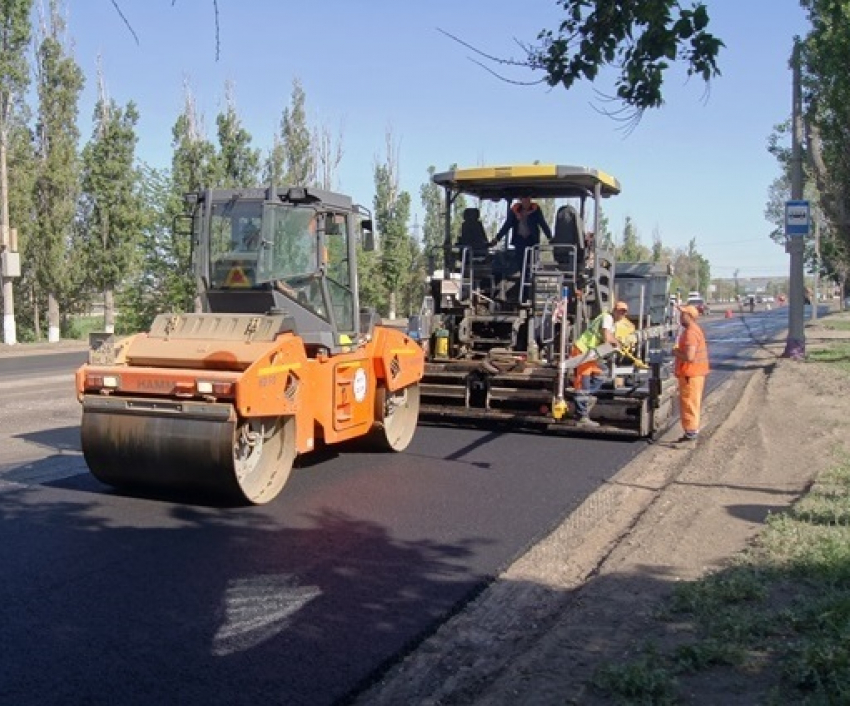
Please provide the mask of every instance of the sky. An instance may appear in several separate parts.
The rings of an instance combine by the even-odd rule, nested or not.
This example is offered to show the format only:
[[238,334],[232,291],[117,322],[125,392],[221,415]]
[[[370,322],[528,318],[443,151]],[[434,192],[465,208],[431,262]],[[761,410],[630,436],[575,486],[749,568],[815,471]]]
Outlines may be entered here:
[[[401,188],[410,193],[415,212],[421,213],[419,194],[429,169],[538,162],[593,167],[616,176],[623,192],[603,204],[611,229],[618,238],[629,216],[648,247],[657,233],[666,247],[686,248],[691,240],[711,264],[712,277],[788,277],[789,256],[767,237],[773,226],[763,218],[770,185],[780,172],[766,145],[773,128],[791,114],[791,73],[787,65],[793,37],[807,33],[805,16],[797,0],[706,0],[713,32],[727,44],[718,61],[722,74],[708,86],[678,70],[671,72],[664,87],[665,107],[647,112],[633,131],[600,112],[608,107],[591,85],[570,89],[518,84],[541,78],[525,70],[505,68],[502,81],[473,61],[474,52],[443,34],[450,33],[490,55],[520,59],[522,42],[533,43],[540,29],[556,27],[560,16],[556,0],[429,0],[423,3],[394,0],[326,0],[306,3],[287,0],[218,0],[218,34],[213,0],[116,0],[133,32],[109,0],[66,0],[70,50],[88,79],[79,105],[82,139],[91,137],[99,61],[109,97],[122,105],[134,100],[140,111],[137,157],[157,168],[171,165],[171,130],[184,105],[187,85],[203,117],[208,137],[215,140],[215,117],[224,108],[225,86],[232,83],[237,111],[255,146],[267,153],[291,97],[293,80],[301,81],[309,120],[341,136],[343,153],[335,188],[372,208],[375,164],[385,162],[388,133],[396,149]],[[596,87],[610,93],[611,82]]]

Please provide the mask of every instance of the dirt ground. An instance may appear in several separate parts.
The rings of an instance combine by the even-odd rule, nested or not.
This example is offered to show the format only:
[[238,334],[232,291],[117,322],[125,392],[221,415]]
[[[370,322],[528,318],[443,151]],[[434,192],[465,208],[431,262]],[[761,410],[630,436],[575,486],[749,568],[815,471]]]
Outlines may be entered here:
[[[723,567],[759,532],[768,514],[782,511],[804,493],[818,473],[837,464],[837,453],[846,446],[846,421],[850,416],[850,379],[823,366],[781,359],[785,343],[762,346],[748,369],[736,374],[705,402],[702,439],[694,449],[674,443],[680,432],[678,425],[591,497],[565,523],[513,565],[462,612],[456,615],[356,702],[359,706],[435,705],[509,705],[600,704],[609,703],[588,685],[599,664],[630,659],[653,625],[653,615],[678,581],[691,580]],[[719,677],[695,688],[687,704],[750,704],[758,702],[759,682]],[[844,312],[805,326],[808,353],[833,338],[850,338],[850,333],[831,330],[830,321],[850,319]]]

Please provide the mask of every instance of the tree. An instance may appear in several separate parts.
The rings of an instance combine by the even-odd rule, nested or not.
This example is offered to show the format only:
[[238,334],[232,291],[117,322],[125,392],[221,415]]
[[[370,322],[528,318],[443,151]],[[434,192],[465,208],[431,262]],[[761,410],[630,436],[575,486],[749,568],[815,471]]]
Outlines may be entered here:
[[662,84],[672,62],[684,62],[687,75],[702,78],[706,83],[720,74],[716,60],[724,43],[708,32],[709,16],[705,5],[697,1],[690,10],[680,7],[678,0],[630,0],[614,3],[607,0],[558,0],[567,15],[556,31],[544,30],[538,35],[539,45],[528,50],[528,65],[545,72],[546,82],[551,86],[561,85],[568,90],[579,80],[595,81],[601,69],[612,67],[619,70],[615,83],[615,98],[639,117],[644,109],[660,107],[663,103]]
[[139,244],[139,267],[133,269],[117,296],[121,316],[118,321],[118,331],[125,333],[147,330],[157,314],[169,311],[190,311],[193,305],[194,280],[191,276],[188,260],[189,242],[173,234],[173,217],[183,209],[175,191],[173,177],[168,171],[142,166],[139,186],[143,207]]
[[251,147],[251,134],[243,127],[236,110],[233,84],[228,82],[225,89],[226,97],[226,107],[217,117],[220,168],[222,172],[221,186],[227,188],[255,186],[259,175],[260,151]]
[[617,249],[617,259],[626,262],[637,262],[648,261],[650,258],[650,252],[647,247],[642,244],[637,230],[630,217],[627,216],[625,222],[623,233],[622,245]]
[[102,78],[99,98],[94,115],[94,131],[91,139],[82,151],[82,191],[80,208],[82,216],[82,227],[78,240],[79,249],[86,255],[85,280],[104,294],[104,331],[111,333],[115,330],[114,293],[127,276],[136,256],[142,221],[142,207],[139,190],[139,174],[135,166],[135,152],[137,141],[135,129],[139,116],[135,105],[132,101],[123,109],[107,97]]
[[659,263],[662,261],[664,249],[660,232],[656,226],[653,232],[653,242],[651,254],[651,261],[655,263]]
[[14,283],[14,300],[16,304],[14,332],[16,340],[34,340],[34,300],[35,284],[33,268],[28,266],[26,255],[35,233],[36,216],[34,204],[34,188],[37,169],[34,134],[31,127],[30,110],[20,97],[16,102],[9,119],[8,154],[7,165],[9,173],[14,175],[14,179],[7,180],[8,188],[8,209],[10,222],[15,224],[18,251],[22,254],[21,277],[9,281]]
[[[30,248],[27,254],[34,266],[38,300],[46,295],[48,314],[48,342],[58,342],[60,333],[60,303],[70,305],[64,296],[78,259],[68,247],[75,215],[79,184],[79,157],[77,151],[79,132],[77,127],[78,103],[84,80],[81,69],[68,54],[63,43],[65,25],[59,11],[58,0],[51,0],[47,25],[37,51],[37,80],[39,107],[36,134],[39,168],[35,186],[37,244]],[[39,317],[35,315],[36,336],[40,335]]]
[[398,172],[398,149],[393,140],[392,134],[389,130],[386,135],[386,154],[383,163],[376,163],[374,173],[376,193],[374,199],[375,222],[380,236],[381,249],[378,269],[386,294],[387,316],[395,320],[397,312],[399,288],[402,288],[402,302],[406,287],[410,285],[410,276],[416,257],[416,246],[408,231],[411,200],[409,193],[400,190]]
[[595,235],[596,246],[602,249],[610,251],[615,249],[614,237],[610,229],[610,225],[607,217],[604,212],[600,214],[599,222],[596,225],[597,231]]
[[326,125],[316,126],[313,133],[312,142],[314,153],[314,161],[317,171],[316,182],[319,187],[328,190],[335,189],[337,170],[344,154],[343,143],[343,132],[341,126],[335,137],[331,133],[330,128]]
[[711,280],[710,269],[710,263],[704,256],[699,253],[696,247],[696,240],[692,239],[689,243],[688,250],[688,257],[691,264],[693,275],[692,281],[696,290],[706,295]]
[[565,16],[556,29],[544,29],[538,34],[536,43],[519,42],[525,56],[519,60],[490,56],[452,35],[448,35],[471,49],[488,61],[505,66],[521,66],[543,74],[543,81],[553,87],[559,85],[568,90],[581,81],[596,82],[599,78],[614,75],[614,92],[606,99],[620,104],[620,108],[608,114],[635,123],[646,109],[663,105],[663,84],[671,67],[676,64],[684,65],[687,77],[696,76],[706,82],[720,75],[717,60],[724,43],[708,31],[709,15],[704,3],[696,2],[689,8],[683,8],[678,0],[557,0]]
[[[835,253],[847,252],[850,245],[850,132],[846,129],[850,121],[850,76],[846,70],[850,59],[850,44],[847,40],[847,5],[829,0],[801,0],[801,4],[807,12],[812,28],[800,45],[801,69],[804,93],[804,112],[807,159],[808,166],[817,188],[818,200],[828,222],[828,228],[822,233],[825,250]],[[828,242],[833,239],[837,242],[833,248]]]
[[305,105],[306,101],[305,93],[299,79],[294,79],[291,97],[291,106],[284,109],[281,121],[281,142],[283,159],[282,166],[283,182],[288,185],[307,186],[315,184],[316,176],[316,171],[313,147],[311,141],[311,132],[307,124]]
[[[187,84],[185,88],[184,111],[178,118],[172,130],[172,142],[173,150],[171,176],[171,188],[164,209],[168,229],[172,219],[183,212],[183,194],[219,186],[222,180],[221,165],[213,145],[205,135],[203,116],[198,112],[193,95]],[[168,273],[167,289],[171,292],[173,309],[179,311],[189,311],[195,291],[195,284],[191,266],[191,244],[189,239],[172,236],[167,243],[167,258],[175,268]],[[200,302],[195,300],[195,309],[200,308]]]
[[[16,100],[24,94],[29,83],[29,69],[25,50],[30,41],[30,14],[34,0],[3,0],[0,4],[0,250],[10,248],[9,229],[11,225],[8,164],[8,153],[13,110]],[[8,344],[17,344],[13,286],[11,279],[4,278],[0,275],[3,304],[3,340]]]
[[[182,194],[220,185],[222,181],[221,166],[214,146],[206,136],[203,116],[198,112],[194,96],[188,83],[184,87],[184,108],[172,129],[172,177],[174,184],[174,194],[178,200],[182,200]],[[182,202],[177,208],[177,213],[182,212]]]
[[428,179],[420,188],[420,200],[424,210],[424,217],[422,227],[422,244],[424,253],[434,264],[430,268],[431,272],[437,268],[442,261],[442,251],[445,235],[445,221],[443,201],[443,189],[432,180],[437,169],[433,166],[429,166],[427,171]]

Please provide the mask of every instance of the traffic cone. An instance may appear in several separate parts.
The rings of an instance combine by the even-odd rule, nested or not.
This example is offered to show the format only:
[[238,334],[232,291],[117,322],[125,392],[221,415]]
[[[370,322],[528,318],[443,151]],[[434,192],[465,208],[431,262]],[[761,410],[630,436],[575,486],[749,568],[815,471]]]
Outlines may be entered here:
[[725,313],[725,318],[731,318],[733,317],[733,313],[731,309],[727,309]]

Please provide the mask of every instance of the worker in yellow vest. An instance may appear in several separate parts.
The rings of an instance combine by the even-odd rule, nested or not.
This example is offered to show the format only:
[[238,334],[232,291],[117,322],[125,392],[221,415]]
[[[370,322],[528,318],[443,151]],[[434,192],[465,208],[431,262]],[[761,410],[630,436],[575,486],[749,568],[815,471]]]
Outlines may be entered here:
[[[600,389],[607,379],[598,359],[594,357],[576,368],[574,376],[573,386],[576,392],[574,399],[578,427],[598,427],[599,423],[590,419],[589,414],[596,401],[592,394]],[[604,311],[591,322],[586,330],[576,341],[571,352],[572,356],[586,354],[605,343],[618,347],[620,343],[615,334],[617,322],[625,318],[628,312],[628,305],[622,300],[615,304],[613,314]]]

